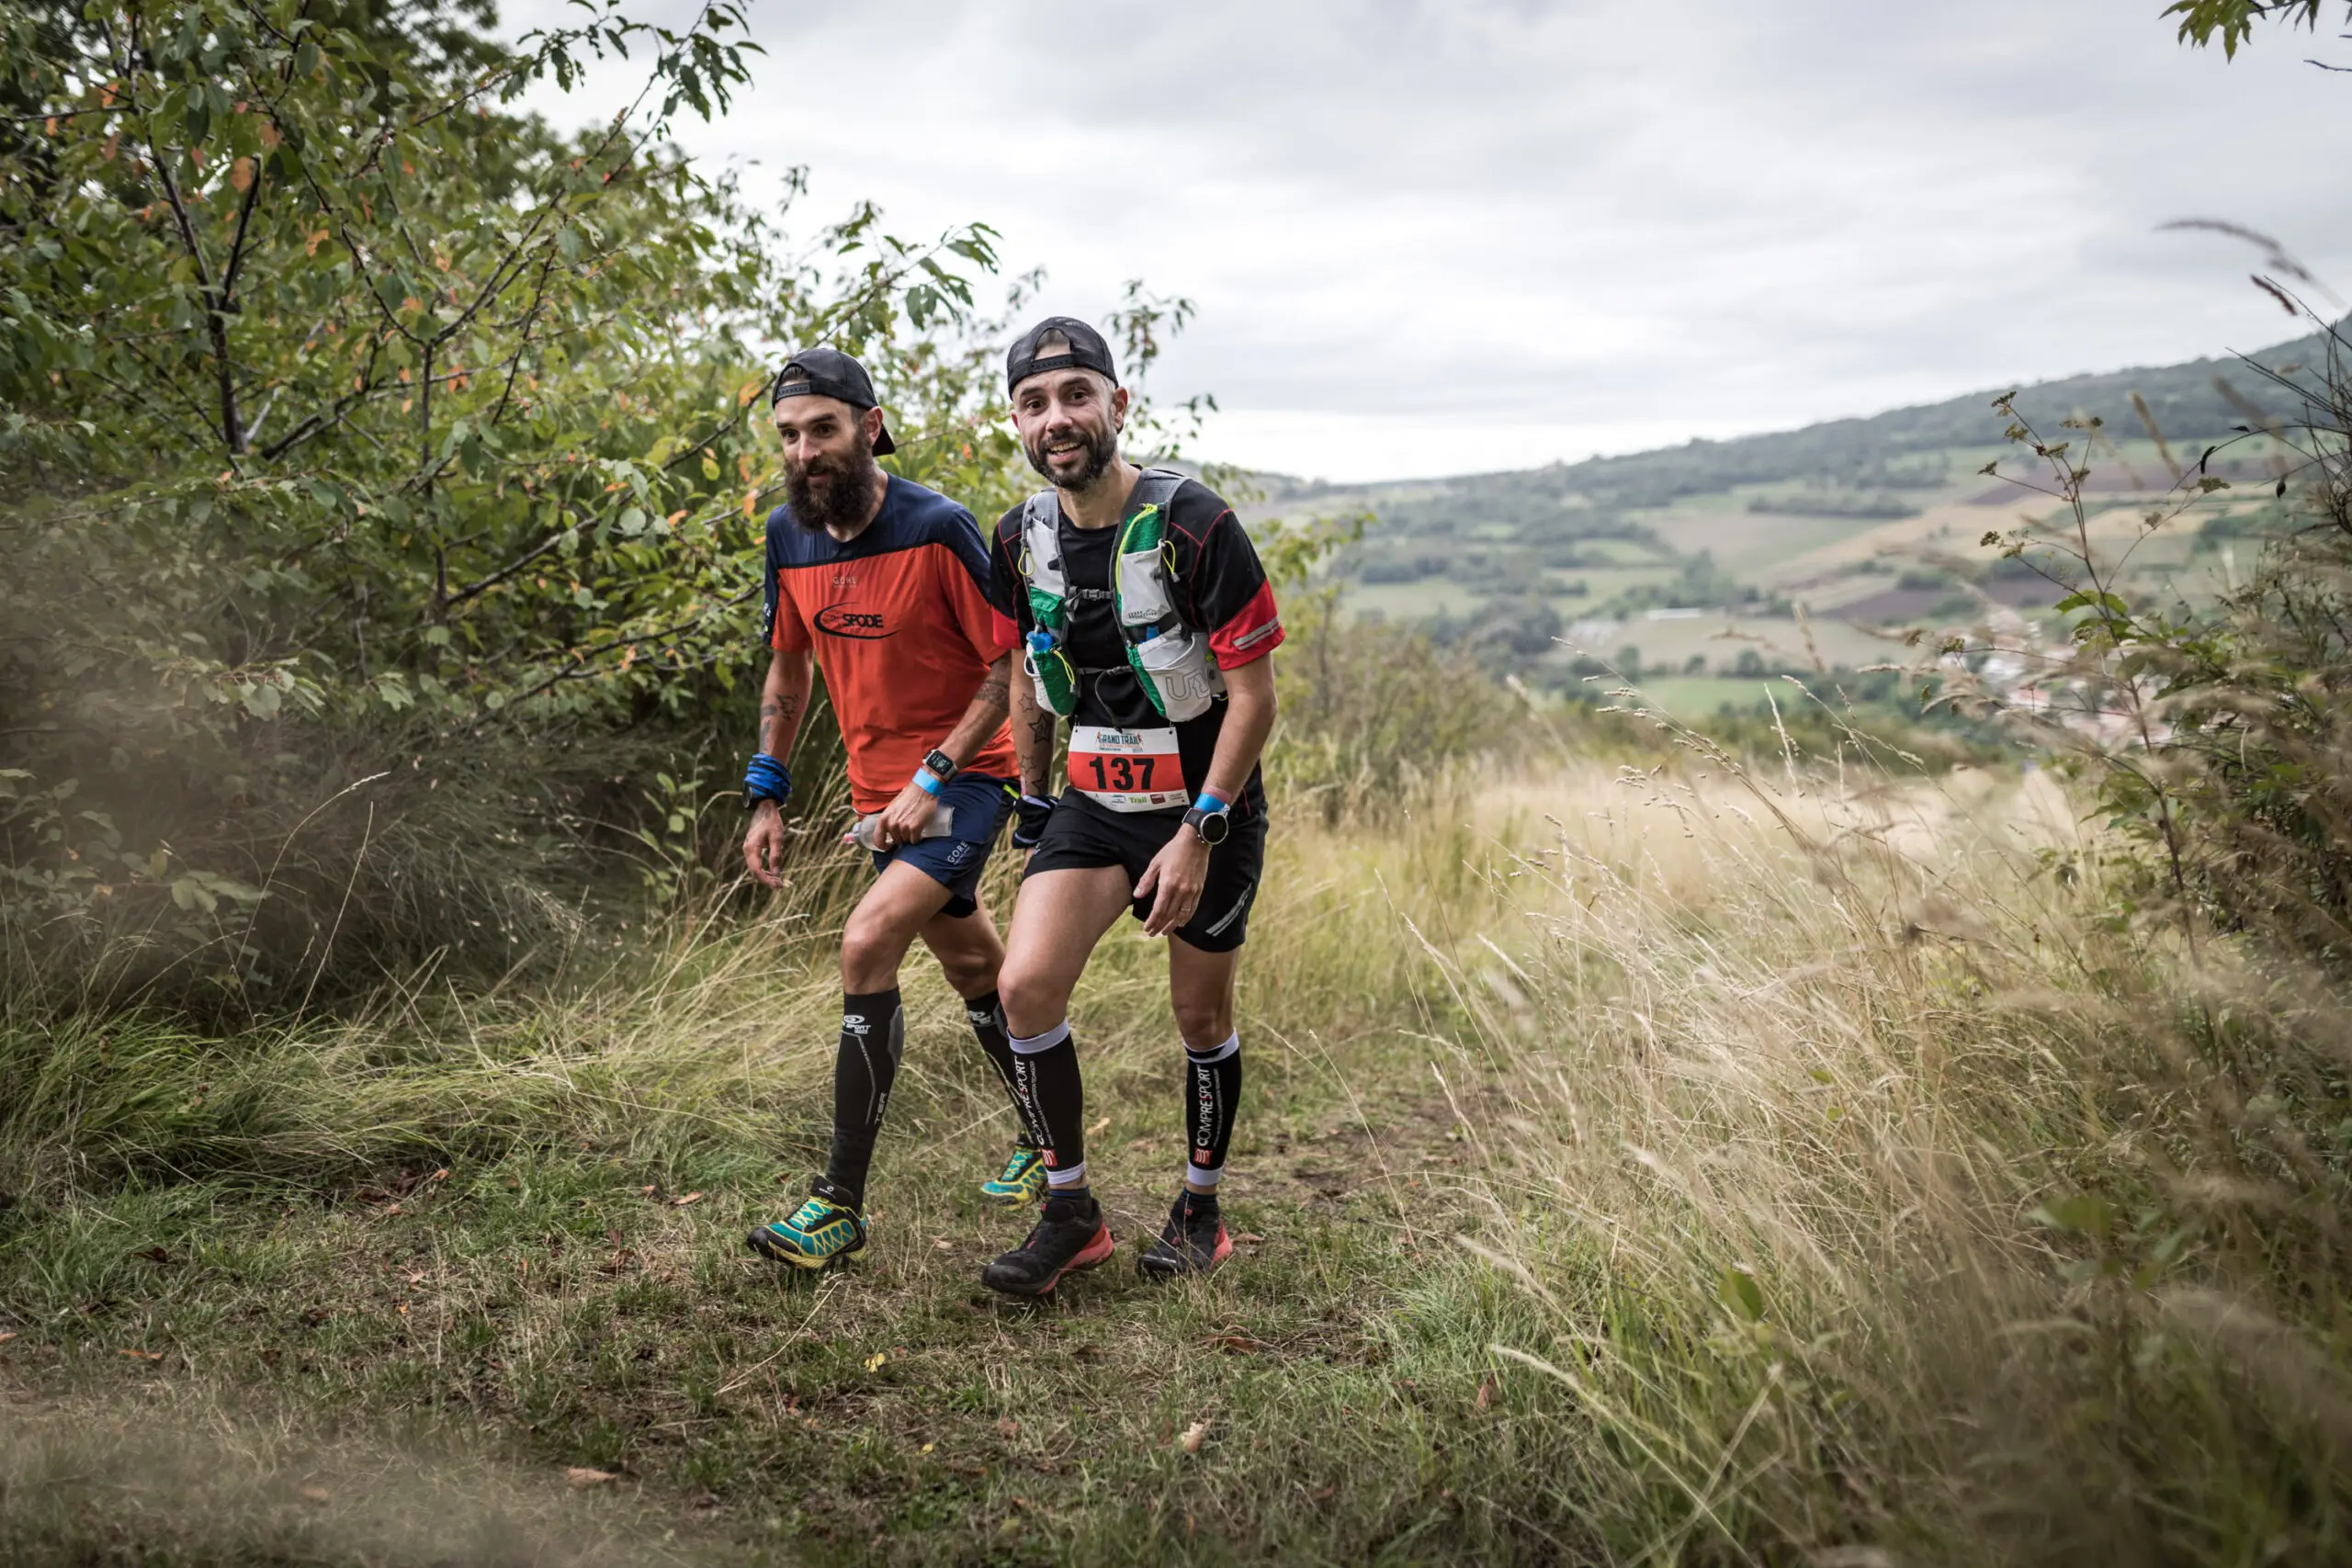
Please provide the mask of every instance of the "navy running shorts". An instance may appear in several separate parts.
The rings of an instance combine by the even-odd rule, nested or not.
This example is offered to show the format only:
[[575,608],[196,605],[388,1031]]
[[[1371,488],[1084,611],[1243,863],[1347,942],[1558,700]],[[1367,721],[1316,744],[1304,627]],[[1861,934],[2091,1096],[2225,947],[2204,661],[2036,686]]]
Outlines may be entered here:
[[948,889],[951,896],[941,912],[952,918],[964,918],[977,911],[978,883],[990,852],[1018,795],[1014,781],[978,773],[958,773],[942,788],[937,800],[953,809],[951,833],[886,851],[872,852],[876,874],[894,862],[914,866]]
[[[1140,880],[1154,857],[1182,827],[1182,813],[1117,813],[1100,807],[1074,790],[1064,792],[1025,870],[1024,876],[1053,870],[1119,866],[1132,884]],[[1193,919],[1171,933],[1193,948],[1209,953],[1231,952],[1245,942],[1250,912],[1263,870],[1268,819],[1260,810],[1234,822],[1227,840],[1211,851],[1205,883]],[[1156,895],[1132,902],[1133,918],[1148,920]]]

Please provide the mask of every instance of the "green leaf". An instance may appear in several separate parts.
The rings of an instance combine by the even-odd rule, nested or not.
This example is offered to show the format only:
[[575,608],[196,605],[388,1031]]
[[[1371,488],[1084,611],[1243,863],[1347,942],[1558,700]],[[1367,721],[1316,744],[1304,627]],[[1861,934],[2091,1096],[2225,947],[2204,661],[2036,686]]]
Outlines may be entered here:
[[2037,1207],[2029,1213],[2029,1219],[2046,1228],[2103,1239],[2111,1233],[2116,1216],[2112,1205],[2096,1193],[2084,1192],[2052,1201]]
[[1760,1288],[1747,1269],[1733,1265],[1724,1270],[1719,1280],[1717,1293],[1719,1302],[1737,1318],[1749,1323],[1760,1322],[1763,1318],[1765,1303]]

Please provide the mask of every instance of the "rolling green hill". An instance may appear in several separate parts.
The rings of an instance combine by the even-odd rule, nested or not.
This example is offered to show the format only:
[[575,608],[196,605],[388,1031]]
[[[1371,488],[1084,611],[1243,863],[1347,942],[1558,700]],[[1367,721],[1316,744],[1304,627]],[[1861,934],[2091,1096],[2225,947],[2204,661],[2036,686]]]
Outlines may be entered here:
[[[1538,683],[1569,691],[1603,659],[1623,671],[1698,682],[1762,670],[1849,669],[1885,658],[1891,637],[1916,626],[1982,625],[1988,616],[2041,615],[2055,595],[1975,544],[2048,502],[1981,469],[1999,458],[2003,473],[2023,473],[1991,389],[1938,402],[1799,429],[1521,470],[1345,487],[1261,476],[1256,518],[1368,512],[1364,540],[1336,565],[1351,612],[1415,623]],[[2134,586],[2194,601],[2234,568],[2233,539],[2262,526],[2289,453],[2261,429],[2301,412],[2293,391],[2325,351],[2317,333],[2244,356],[2065,378],[2018,389],[2015,406],[2046,435],[2083,440],[2061,422],[2095,414],[2103,422],[2088,486],[2098,508],[2113,511],[2114,547]],[[2232,442],[2211,468],[2234,486],[2149,538],[2124,525],[2213,444]]]
[[[2003,422],[1990,405],[2003,389],[1987,389],[1936,403],[1719,442],[1696,439],[1681,446],[1439,481],[1450,498],[1478,497],[1480,516],[1530,519],[1571,496],[1601,507],[1641,508],[1747,484],[1832,479],[1851,489],[1903,489],[1937,471],[1932,460],[1951,448],[1992,448],[2001,445]],[[2098,414],[2117,435],[2144,434],[2131,400],[2134,390],[2143,396],[2164,436],[2180,444],[2224,437],[2258,412],[2281,417],[2292,414],[2291,400],[2252,367],[2294,375],[2324,353],[2322,336],[2313,334],[2248,355],[2078,376],[2035,384],[2018,390],[2016,405],[2027,417],[2054,432],[2063,419],[2079,413]],[[1286,508],[1327,495],[1414,495],[1430,483],[1412,480],[1364,487],[1312,486],[1272,477],[1269,496]]]

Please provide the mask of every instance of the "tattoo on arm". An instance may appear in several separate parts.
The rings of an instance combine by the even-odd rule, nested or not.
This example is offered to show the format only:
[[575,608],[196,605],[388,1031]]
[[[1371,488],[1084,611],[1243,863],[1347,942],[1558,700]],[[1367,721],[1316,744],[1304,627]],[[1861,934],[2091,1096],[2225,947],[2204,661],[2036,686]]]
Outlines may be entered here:
[[760,749],[775,756],[786,726],[797,713],[799,705],[797,698],[787,696],[783,698],[768,697],[763,699],[758,733]]
[[1023,778],[1024,789],[1035,784],[1034,794],[1050,788],[1050,775],[1057,736],[1057,720],[1050,711],[1040,706],[1031,716],[1029,727],[1030,746],[1027,753],[1036,769],[1036,779]]
[[975,695],[975,701],[1000,710],[1005,709],[1010,704],[1009,681],[1003,676],[993,675],[983,682]]

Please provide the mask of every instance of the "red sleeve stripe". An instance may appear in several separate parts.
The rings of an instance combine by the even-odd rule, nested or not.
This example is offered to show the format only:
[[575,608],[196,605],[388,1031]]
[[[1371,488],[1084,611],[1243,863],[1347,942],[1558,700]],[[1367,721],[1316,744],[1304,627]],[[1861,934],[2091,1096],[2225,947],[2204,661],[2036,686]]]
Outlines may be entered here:
[[1263,583],[1244,608],[1211,635],[1210,645],[1220,669],[1231,669],[1245,665],[1271,653],[1283,641],[1284,635],[1270,583]]

